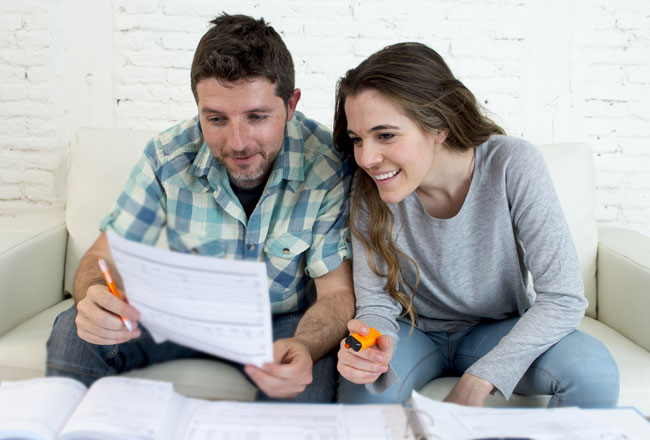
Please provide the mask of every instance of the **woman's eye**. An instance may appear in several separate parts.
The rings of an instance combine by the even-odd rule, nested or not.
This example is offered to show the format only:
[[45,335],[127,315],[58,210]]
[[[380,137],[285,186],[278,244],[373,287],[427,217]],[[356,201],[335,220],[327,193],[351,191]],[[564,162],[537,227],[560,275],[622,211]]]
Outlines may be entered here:
[[361,144],[361,138],[355,137],[350,137],[350,139],[353,145],[357,145]]
[[390,133],[383,133],[378,136],[380,140],[386,141],[392,139],[394,136],[394,134]]

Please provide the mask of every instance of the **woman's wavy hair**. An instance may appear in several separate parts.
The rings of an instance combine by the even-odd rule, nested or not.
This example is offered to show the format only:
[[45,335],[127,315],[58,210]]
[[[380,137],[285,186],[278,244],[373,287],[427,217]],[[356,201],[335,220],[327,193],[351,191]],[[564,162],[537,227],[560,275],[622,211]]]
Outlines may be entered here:
[[[458,150],[473,148],[483,143],[493,134],[505,134],[504,130],[487,117],[473,94],[456,78],[440,55],[432,49],[420,43],[406,42],[388,46],[372,55],[355,68],[347,71],[337,84],[333,134],[335,145],[347,156],[354,158],[353,145],[349,137],[345,106],[346,99],[367,90],[373,90],[392,100],[426,133],[449,130],[444,144],[447,148]],[[365,247],[371,269],[379,276],[386,277],[386,288],[391,296],[403,306],[405,315],[409,315],[412,329],[416,320],[413,300],[419,281],[419,270],[415,261],[408,255],[396,247],[393,238],[394,217],[381,198],[375,184],[365,171],[357,171],[350,200],[349,221],[351,232]],[[416,282],[410,287],[403,279],[399,266],[400,257],[414,265],[416,273]],[[367,209],[368,236],[362,235],[357,225],[361,199]],[[386,264],[386,273],[380,273],[377,262],[383,260]]]

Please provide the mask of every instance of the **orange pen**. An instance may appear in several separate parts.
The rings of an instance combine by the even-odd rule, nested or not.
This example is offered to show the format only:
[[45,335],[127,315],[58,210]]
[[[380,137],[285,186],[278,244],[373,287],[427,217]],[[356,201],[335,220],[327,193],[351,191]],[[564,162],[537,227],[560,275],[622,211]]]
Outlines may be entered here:
[[376,344],[378,340],[381,335],[378,331],[370,327],[368,335],[364,336],[357,333],[354,333],[346,337],[345,344],[345,348],[351,348],[357,352]]
[[[114,282],[107,264],[103,258],[98,258],[98,262],[100,269],[107,284],[109,291],[116,297],[121,300],[122,298]],[[133,327],[131,321],[123,316],[120,317],[125,326],[129,331],[133,331]]]

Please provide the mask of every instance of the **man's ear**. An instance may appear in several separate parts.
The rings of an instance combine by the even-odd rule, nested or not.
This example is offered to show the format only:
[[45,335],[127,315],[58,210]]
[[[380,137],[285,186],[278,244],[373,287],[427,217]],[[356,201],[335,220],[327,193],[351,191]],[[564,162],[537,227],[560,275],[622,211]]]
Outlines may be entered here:
[[291,120],[295,112],[296,108],[301,96],[301,90],[297,88],[296,88],[293,93],[291,97],[289,98],[287,106],[287,121]]

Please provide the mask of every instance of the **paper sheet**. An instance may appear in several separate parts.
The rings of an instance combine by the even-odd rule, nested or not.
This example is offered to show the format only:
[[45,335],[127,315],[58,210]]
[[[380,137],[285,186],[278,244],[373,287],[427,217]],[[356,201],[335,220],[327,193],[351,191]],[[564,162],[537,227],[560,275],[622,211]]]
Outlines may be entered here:
[[18,433],[34,432],[43,438],[55,438],[86,392],[86,387],[78,381],[63,377],[47,377],[13,382],[5,380],[0,387],[0,429],[8,435],[12,434],[18,437]]
[[94,383],[87,393],[83,401],[66,424],[61,437],[79,438],[79,433],[87,433],[100,432],[104,438],[141,439],[148,439],[159,438],[157,431],[162,422],[169,401],[174,393],[173,386],[170,382],[164,382],[116,376],[104,378]]
[[140,322],[149,330],[156,341],[169,340],[220,357],[244,364],[261,365],[272,360],[272,334],[270,304],[265,263],[260,262],[240,261],[185,254],[163,250],[127,240],[109,231],[107,234],[115,263],[122,279],[128,300],[140,313]]
[[537,440],[574,440],[603,439],[632,440],[637,438],[617,428],[601,421],[585,410],[574,407],[546,409],[479,408],[463,406],[431,400],[414,391],[412,395],[413,407],[420,412],[419,417],[423,432],[450,440],[466,440],[478,438],[501,438],[505,437],[524,438],[533,438]]
[[184,439],[189,440],[372,440],[390,440],[391,436],[381,407],[365,407],[334,405],[312,404],[225,402],[210,402],[203,405],[195,411]]

